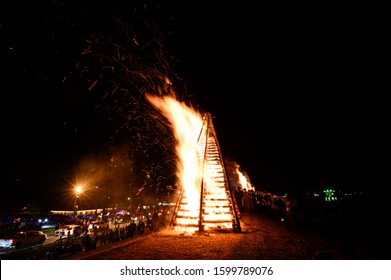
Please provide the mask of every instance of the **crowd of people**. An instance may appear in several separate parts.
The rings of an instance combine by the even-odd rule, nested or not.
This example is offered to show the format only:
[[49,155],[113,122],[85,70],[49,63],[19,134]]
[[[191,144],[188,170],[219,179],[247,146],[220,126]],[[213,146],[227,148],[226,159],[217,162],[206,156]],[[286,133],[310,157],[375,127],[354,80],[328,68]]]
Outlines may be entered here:
[[267,212],[274,217],[283,220],[293,223],[293,210],[295,204],[293,203],[292,199],[284,196],[279,196],[273,195],[269,193],[263,193],[256,191],[252,189],[247,190],[246,188],[236,188],[234,192],[235,199],[240,213],[248,213]]
[[162,228],[166,226],[168,221],[167,216],[165,211],[160,211],[160,217],[157,210],[154,210],[152,214],[145,217],[141,215],[127,223],[115,223],[113,228],[108,228],[101,231],[93,230],[86,234],[82,234],[82,244],[84,251],[88,251],[94,249],[99,245],[103,245],[122,240],[129,238],[134,238],[142,236],[150,233],[155,232]]
[[[85,218],[78,218],[76,222],[71,221],[80,226],[81,230],[80,231],[69,234],[60,235],[56,242],[51,244],[46,248],[49,249],[48,255],[53,259],[61,259],[67,256],[96,249],[97,247],[112,243],[131,238],[137,238],[159,230],[165,227],[169,222],[169,217],[165,209],[155,210],[151,213],[140,213],[128,219],[117,219],[115,218],[110,220],[110,226],[97,228],[92,220],[87,217]],[[55,227],[61,227],[61,223]]]

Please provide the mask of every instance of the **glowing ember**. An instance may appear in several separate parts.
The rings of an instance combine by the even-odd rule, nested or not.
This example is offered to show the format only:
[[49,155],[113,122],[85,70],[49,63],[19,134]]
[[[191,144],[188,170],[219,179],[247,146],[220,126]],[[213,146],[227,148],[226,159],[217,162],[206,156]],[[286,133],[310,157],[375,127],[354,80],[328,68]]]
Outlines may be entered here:
[[170,96],[160,97],[148,95],[145,97],[155,108],[159,109],[164,117],[170,122],[177,142],[176,151],[178,157],[177,172],[178,184],[182,189],[178,199],[175,212],[173,218],[173,227],[178,230],[193,232],[197,230],[201,231],[213,228],[223,229],[228,228],[239,228],[240,226],[237,217],[233,198],[225,171],[222,158],[210,114],[203,116],[193,108],[189,107]]

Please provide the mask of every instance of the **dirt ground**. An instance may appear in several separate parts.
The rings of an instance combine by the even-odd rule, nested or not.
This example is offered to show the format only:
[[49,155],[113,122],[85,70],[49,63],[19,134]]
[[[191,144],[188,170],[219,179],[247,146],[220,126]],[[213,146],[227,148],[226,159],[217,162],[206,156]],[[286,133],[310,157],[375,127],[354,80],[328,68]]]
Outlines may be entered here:
[[346,260],[368,260],[377,258],[365,253],[360,249],[346,242],[325,234],[321,234],[295,225],[287,224],[269,217],[263,213],[241,214],[241,232],[208,232],[189,234],[185,234],[169,229],[165,229],[139,237],[126,239],[107,245],[103,245],[92,251],[81,253],[68,258],[70,259],[103,260],[260,260],[302,260],[323,259]]

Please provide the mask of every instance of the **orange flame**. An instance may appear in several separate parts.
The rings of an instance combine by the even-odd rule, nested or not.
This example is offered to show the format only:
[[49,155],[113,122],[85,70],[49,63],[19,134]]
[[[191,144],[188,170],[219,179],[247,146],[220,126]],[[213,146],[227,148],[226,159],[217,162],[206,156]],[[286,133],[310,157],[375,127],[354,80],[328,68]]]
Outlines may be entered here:
[[239,165],[236,166],[236,171],[239,177],[239,181],[242,188],[246,188],[246,190],[254,190],[254,188],[250,182],[247,178],[239,169]]
[[174,135],[177,141],[176,151],[179,161],[177,167],[177,177],[179,181],[178,184],[182,187],[182,191],[189,198],[188,203],[188,207],[189,215],[198,217],[200,198],[200,189],[202,177],[202,166],[197,156],[196,149],[197,141],[202,127],[203,121],[201,114],[170,96],[160,97],[147,95],[147,100],[161,112],[169,121],[172,124]]

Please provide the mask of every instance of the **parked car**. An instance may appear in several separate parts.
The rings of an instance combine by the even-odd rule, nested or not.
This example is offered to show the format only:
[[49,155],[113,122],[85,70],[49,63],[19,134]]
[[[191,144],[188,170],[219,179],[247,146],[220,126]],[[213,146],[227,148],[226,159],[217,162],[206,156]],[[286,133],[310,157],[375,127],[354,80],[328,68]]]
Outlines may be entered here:
[[105,222],[101,221],[94,221],[92,222],[91,222],[88,228],[90,232],[93,232],[95,228],[98,231],[103,231],[109,229],[109,224]]
[[47,237],[48,236],[41,231],[35,230],[27,230],[25,231],[20,231],[15,234],[15,236],[9,238],[5,238],[0,240],[0,247],[9,248],[15,248],[17,249],[25,246],[37,244],[43,244]]
[[82,252],[83,251],[82,240],[81,238],[77,237],[71,237],[69,238],[60,239],[56,240],[53,244],[51,244],[50,248],[52,248],[48,253],[49,256],[53,259],[60,259],[67,256]]
[[81,225],[73,224],[71,225],[65,225],[56,230],[55,231],[55,235],[59,237],[69,237],[73,236],[73,237],[81,235],[83,233],[83,229]]

